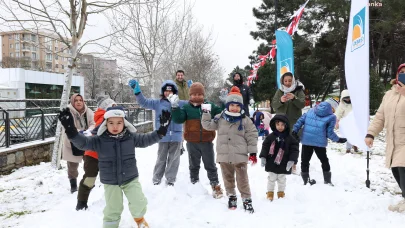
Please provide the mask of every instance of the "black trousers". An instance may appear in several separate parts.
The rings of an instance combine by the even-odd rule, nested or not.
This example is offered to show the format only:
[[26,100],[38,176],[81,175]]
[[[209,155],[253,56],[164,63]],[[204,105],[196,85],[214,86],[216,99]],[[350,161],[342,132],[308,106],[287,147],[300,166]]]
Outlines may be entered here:
[[392,170],[393,175],[397,182],[400,187],[400,188],[402,192],[402,196],[405,198],[405,167],[393,167]]
[[88,201],[89,195],[91,191],[95,184],[96,179],[99,171],[98,164],[98,159],[96,159],[90,156],[85,155],[83,156],[84,164],[84,170],[85,172],[81,181],[80,182],[78,193],[78,201]]
[[215,156],[212,142],[207,142],[195,143],[187,142],[186,145],[189,156],[189,162],[190,178],[193,182],[193,180],[199,180],[199,174],[201,159],[203,160],[204,167],[207,172],[208,179],[210,180],[210,184],[215,186],[219,184],[217,169],[215,161]]
[[309,172],[310,163],[309,163],[313,154],[314,151],[315,153],[322,164],[322,168],[323,172],[329,172],[330,170],[330,166],[328,158],[326,152],[326,148],[324,147],[318,147],[312,146],[302,145],[301,164],[301,171],[307,173]]

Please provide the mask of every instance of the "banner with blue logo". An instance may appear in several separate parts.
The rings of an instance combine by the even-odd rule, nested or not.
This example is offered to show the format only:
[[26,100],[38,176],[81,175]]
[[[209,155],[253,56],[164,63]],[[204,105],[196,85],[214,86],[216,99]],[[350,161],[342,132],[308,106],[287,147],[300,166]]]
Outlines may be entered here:
[[285,31],[277,30],[276,33],[276,37],[277,55],[276,59],[277,69],[276,81],[279,89],[281,85],[280,83],[280,79],[283,74],[287,72],[290,72],[294,74],[294,65],[293,46],[292,37]]
[[369,13],[368,0],[357,0],[351,2],[350,20],[348,28],[348,33],[345,56],[345,77],[351,100],[352,106],[352,111],[346,117],[342,118],[339,124],[339,132],[353,145],[357,146],[365,151],[368,149],[364,142],[364,138],[367,133],[367,129],[369,124]]

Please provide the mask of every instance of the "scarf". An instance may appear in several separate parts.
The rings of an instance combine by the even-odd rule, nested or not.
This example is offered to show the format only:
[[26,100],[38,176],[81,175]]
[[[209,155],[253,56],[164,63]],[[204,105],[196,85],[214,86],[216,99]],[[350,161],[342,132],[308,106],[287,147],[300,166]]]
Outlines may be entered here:
[[191,99],[191,95],[190,98],[189,102],[195,106],[198,106],[204,103],[204,98],[200,99]]
[[108,130],[106,131],[108,136],[114,138],[118,139],[122,139],[126,133],[127,132],[127,128],[125,127],[121,133],[115,134],[115,135],[110,133]]
[[277,154],[275,160],[274,158],[274,163],[278,165],[280,165],[281,162],[283,158],[284,152],[285,142],[284,138],[288,135],[286,131],[282,132],[274,131],[273,133],[277,136],[276,140],[273,141],[270,147],[269,154],[269,155],[273,156],[275,152],[276,142],[277,140],[277,143],[279,146]]
[[[239,113],[232,113],[232,115],[227,114],[228,111],[224,111],[226,112],[223,112],[221,116],[227,121],[231,123],[235,123],[239,121],[240,123],[238,129],[239,131],[243,130],[242,119],[243,116]],[[235,116],[235,114],[239,114],[239,116]]]

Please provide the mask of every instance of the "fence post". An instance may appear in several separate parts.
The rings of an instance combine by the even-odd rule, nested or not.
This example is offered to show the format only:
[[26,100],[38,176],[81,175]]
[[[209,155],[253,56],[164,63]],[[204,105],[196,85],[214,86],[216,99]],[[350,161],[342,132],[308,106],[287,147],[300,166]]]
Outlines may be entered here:
[[9,148],[10,146],[10,124],[9,113],[7,111],[3,110],[6,115],[5,126],[5,131],[6,129],[5,136],[6,144],[6,148]]
[[42,140],[45,140],[45,121],[44,112],[42,108],[40,108],[41,114],[41,128]]

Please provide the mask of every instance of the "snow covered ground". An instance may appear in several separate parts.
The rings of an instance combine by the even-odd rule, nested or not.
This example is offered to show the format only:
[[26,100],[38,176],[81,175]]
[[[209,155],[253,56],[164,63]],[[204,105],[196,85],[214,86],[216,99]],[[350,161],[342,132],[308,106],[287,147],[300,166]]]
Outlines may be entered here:
[[[206,171],[202,168],[200,172],[200,183],[193,185],[189,183],[187,151],[182,157],[177,181],[174,187],[152,185],[151,179],[156,157],[157,145],[144,149],[136,149],[141,184],[149,202],[148,211],[145,217],[151,227],[158,228],[223,227],[312,227],[367,227],[404,227],[405,215],[388,211],[387,206],[400,200],[400,191],[389,169],[384,168],[384,157],[380,155],[372,155],[370,163],[371,190],[365,187],[366,171],[366,155],[346,154],[343,144],[329,143],[328,154],[332,169],[332,180],[336,187],[324,185],[320,163],[314,154],[311,163],[310,172],[311,178],[316,179],[318,184],[311,186],[304,186],[299,175],[288,175],[286,198],[270,202],[265,199],[267,174],[259,164],[248,168],[255,214],[249,214],[244,212],[239,195],[237,211],[227,210],[227,198],[217,199],[212,198]],[[43,164],[19,169],[7,176],[0,176],[0,227],[27,227],[31,228],[60,227],[70,228],[75,227],[102,227],[103,209],[105,204],[103,194],[103,186],[98,180],[89,200],[89,211],[75,211],[77,193],[71,194],[66,172],[66,163],[62,163],[64,169],[54,171],[47,162]],[[136,227],[126,204],[119,227]],[[380,136],[375,143],[374,154],[383,154],[384,146]],[[260,151],[262,141],[260,139],[258,147]],[[222,183],[222,178],[219,169],[219,176]],[[79,176],[83,175],[82,167]]]

